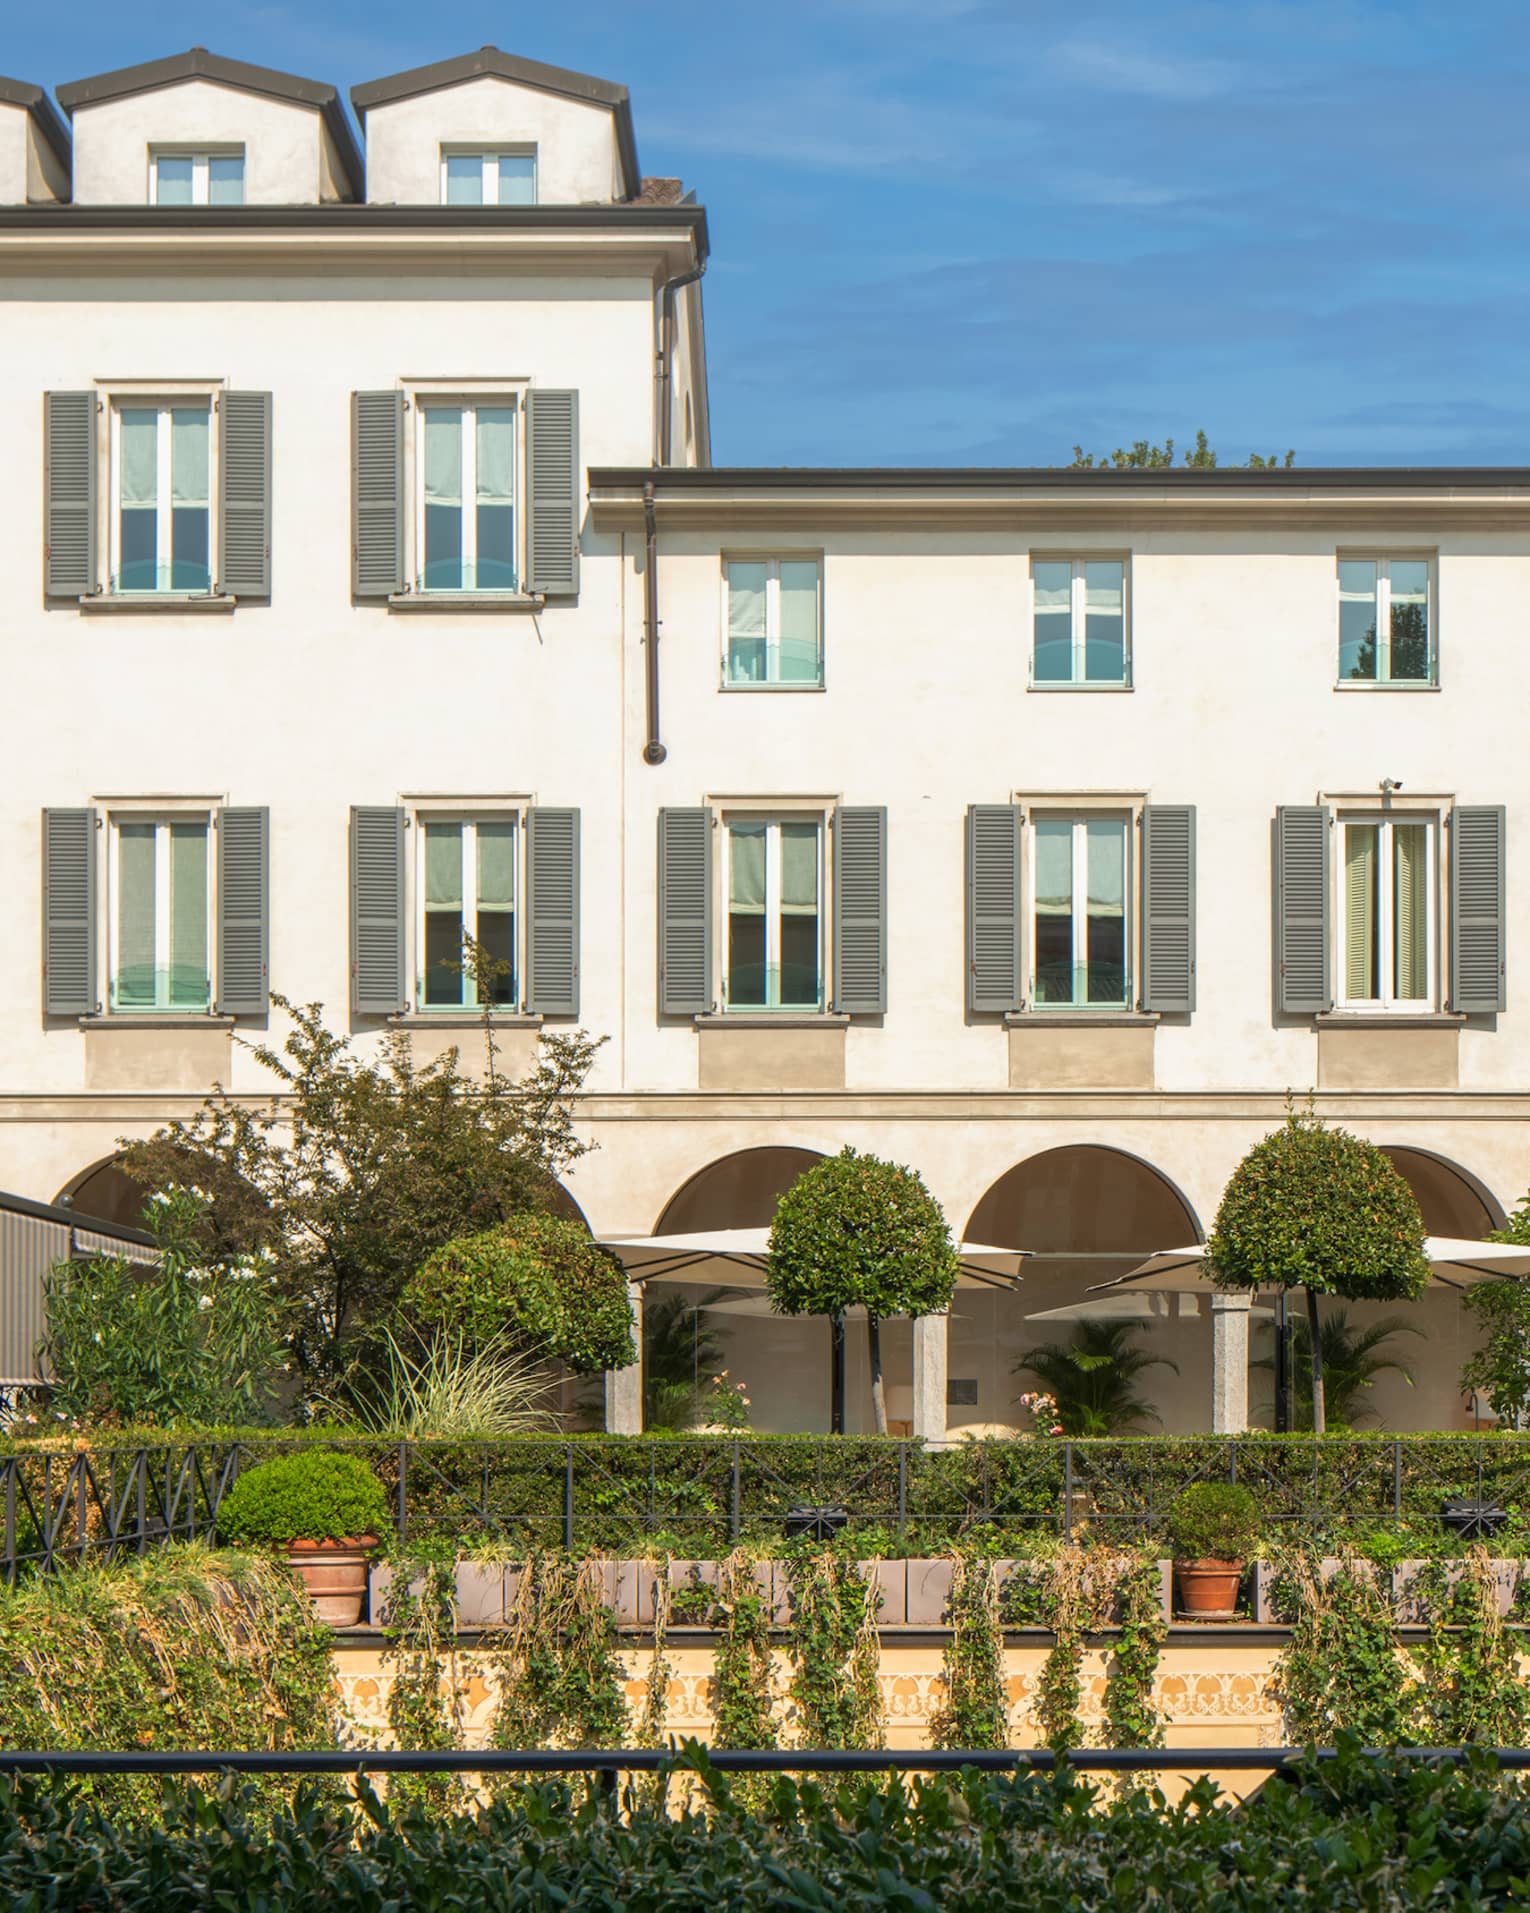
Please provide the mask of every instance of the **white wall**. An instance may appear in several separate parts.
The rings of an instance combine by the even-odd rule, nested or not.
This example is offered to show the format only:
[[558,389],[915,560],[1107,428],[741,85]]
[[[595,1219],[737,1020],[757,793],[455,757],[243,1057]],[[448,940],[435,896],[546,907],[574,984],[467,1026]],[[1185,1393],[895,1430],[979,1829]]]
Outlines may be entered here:
[[146,204],[149,196],[149,147],[207,142],[212,145],[243,144],[245,151],[245,204],[316,204],[321,198],[323,126],[317,109],[272,99],[202,79],[193,79],[75,110],[74,119],[74,200],[81,205]]
[[370,110],[366,116],[368,200],[374,203],[439,204],[441,146],[536,145],[539,200],[546,204],[609,203],[621,196],[613,110],[486,75]]
[[29,153],[31,141],[31,117],[25,109],[8,103],[0,102],[0,204],[15,205],[25,204],[29,198]]

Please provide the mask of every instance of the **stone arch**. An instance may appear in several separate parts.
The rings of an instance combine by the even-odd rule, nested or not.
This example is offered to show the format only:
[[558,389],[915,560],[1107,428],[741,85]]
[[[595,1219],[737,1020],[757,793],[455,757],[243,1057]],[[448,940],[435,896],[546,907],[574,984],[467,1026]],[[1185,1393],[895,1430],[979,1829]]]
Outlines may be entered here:
[[963,1234],[968,1241],[1029,1250],[1039,1256],[1091,1256],[1106,1261],[1142,1258],[1154,1250],[1185,1246],[1203,1239],[1200,1223],[1191,1204],[1167,1176],[1141,1158],[1115,1147],[1087,1144],[1055,1147],[1014,1165],[991,1185],[974,1209]]
[[768,1227],[780,1198],[802,1172],[823,1159],[821,1152],[799,1146],[767,1145],[737,1151],[714,1161],[693,1174],[668,1200],[655,1225],[654,1234],[687,1234],[706,1230]]
[[148,1192],[145,1185],[131,1177],[123,1166],[123,1152],[118,1151],[88,1166],[68,1181],[53,1199],[58,1205],[73,1209],[81,1216],[135,1228],[144,1227],[144,1207]]
[[1427,1234],[1476,1239],[1501,1226],[1505,1218],[1502,1207],[1484,1184],[1455,1162],[1437,1154],[1411,1146],[1384,1144],[1379,1146],[1409,1184],[1419,1204]]

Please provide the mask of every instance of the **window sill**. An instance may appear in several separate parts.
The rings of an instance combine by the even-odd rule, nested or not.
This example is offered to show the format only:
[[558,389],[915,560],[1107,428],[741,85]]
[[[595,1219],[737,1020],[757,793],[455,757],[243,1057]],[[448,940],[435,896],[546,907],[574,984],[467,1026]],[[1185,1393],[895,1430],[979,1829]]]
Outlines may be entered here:
[[1335,683],[1334,690],[1341,693],[1388,693],[1419,694],[1436,693],[1442,688],[1436,680],[1430,682],[1402,680],[1342,680]]
[[87,1015],[76,1018],[79,1027],[87,1030],[155,1028],[160,1030],[173,1029],[233,1029],[238,1019],[234,1016],[214,1012],[198,1013],[179,1011],[133,1011]]
[[1144,1028],[1156,1026],[1161,1020],[1159,1013],[1129,1012],[1106,1010],[1094,1013],[1074,1009],[1062,1008],[1057,1010],[1037,1009],[1005,1013],[1003,1020],[1006,1027],[1122,1028]]
[[1464,1027],[1469,1019],[1463,1014],[1443,1011],[1433,1012],[1358,1010],[1335,1010],[1314,1015],[1314,1026],[1321,1029],[1416,1029]]
[[852,1020],[848,1014],[829,1012],[805,1012],[784,1010],[779,1012],[751,1011],[704,1013],[694,1015],[693,1022],[699,1028],[800,1029],[846,1028]]
[[465,592],[458,594],[439,592],[405,592],[390,595],[386,602],[390,611],[408,613],[537,613],[546,606],[543,595],[512,592]]
[[822,681],[812,682],[773,683],[768,682],[734,683],[723,681],[718,688],[725,694],[757,695],[762,694],[823,694],[827,687]]
[[[391,1027],[422,1029],[461,1029],[482,1027],[485,1021],[482,1011],[431,1011],[415,1010],[389,1016],[384,1019]],[[492,1029],[541,1028],[545,1020],[541,1013],[495,1012],[487,1020]]]
[[1135,688],[1131,682],[1117,683],[1112,682],[1060,681],[1056,682],[1030,682],[1027,687],[1028,691],[1047,694],[1056,693],[1083,692],[1091,694],[1129,693]]
[[232,595],[197,593],[167,593],[138,594],[100,593],[80,597],[76,602],[81,610],[91,614],[162,614],[166,613],[229,614],[235,610],[238,600]]

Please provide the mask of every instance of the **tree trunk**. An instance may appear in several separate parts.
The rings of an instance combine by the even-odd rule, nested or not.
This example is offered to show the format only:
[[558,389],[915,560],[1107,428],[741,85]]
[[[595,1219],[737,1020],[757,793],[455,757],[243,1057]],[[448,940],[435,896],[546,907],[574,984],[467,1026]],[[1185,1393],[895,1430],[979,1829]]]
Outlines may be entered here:
[[1326,1414],[1325,1391],[1317,1294],[1308,1286],[1307,1293],[1312,1389],[1313,1429],[1316,1436],[1326,1433]]
[[831,1434],[843,1435],[845,1431],[845,1342],[843,1315],[838,1313],[830,1317],[831,1340]]
[[867,1323],[868,1333],[868,1347],[876,1434],[883,1435],[887,1434],[887,1421],[880,1346],[880,1326],[878,1316],[868,1313]]

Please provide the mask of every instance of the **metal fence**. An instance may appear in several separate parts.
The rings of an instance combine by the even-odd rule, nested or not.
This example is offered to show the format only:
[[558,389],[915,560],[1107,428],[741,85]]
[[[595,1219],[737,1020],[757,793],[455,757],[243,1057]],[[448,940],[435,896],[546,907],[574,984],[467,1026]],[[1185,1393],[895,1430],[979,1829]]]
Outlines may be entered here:
[[1131,1542],[1159,1535],[1177,1495],[1199,1480],[1237,1481],[1251,1489],[1266,1529],[1338,1539],[1362,1524],[1440,1523],[1450,1500],[1530,1519],[1530,1436],[1152,1438],[1096,1441],[992,1440],[933,1447],[914,1441],[851,1437],[525,1439],[495,1442],[340,1441],[275,1435],[269,1438],[73,1450],[22,1448],[0,1458],[0,1576],[145,1551],[166,1541],[212,1536],[222,1496],[242,1471],[274,1455],[330,1446],[364,1454],[388,1489],[396,1539],[433,1534],[503,1542],[509,1547],[710,1556],[741,1541],[762,1542],[801,1532],[861,1534],[872,1551],[936,1552],[977,1527],[998,1526],[1022,1549],[1027,1533]]

